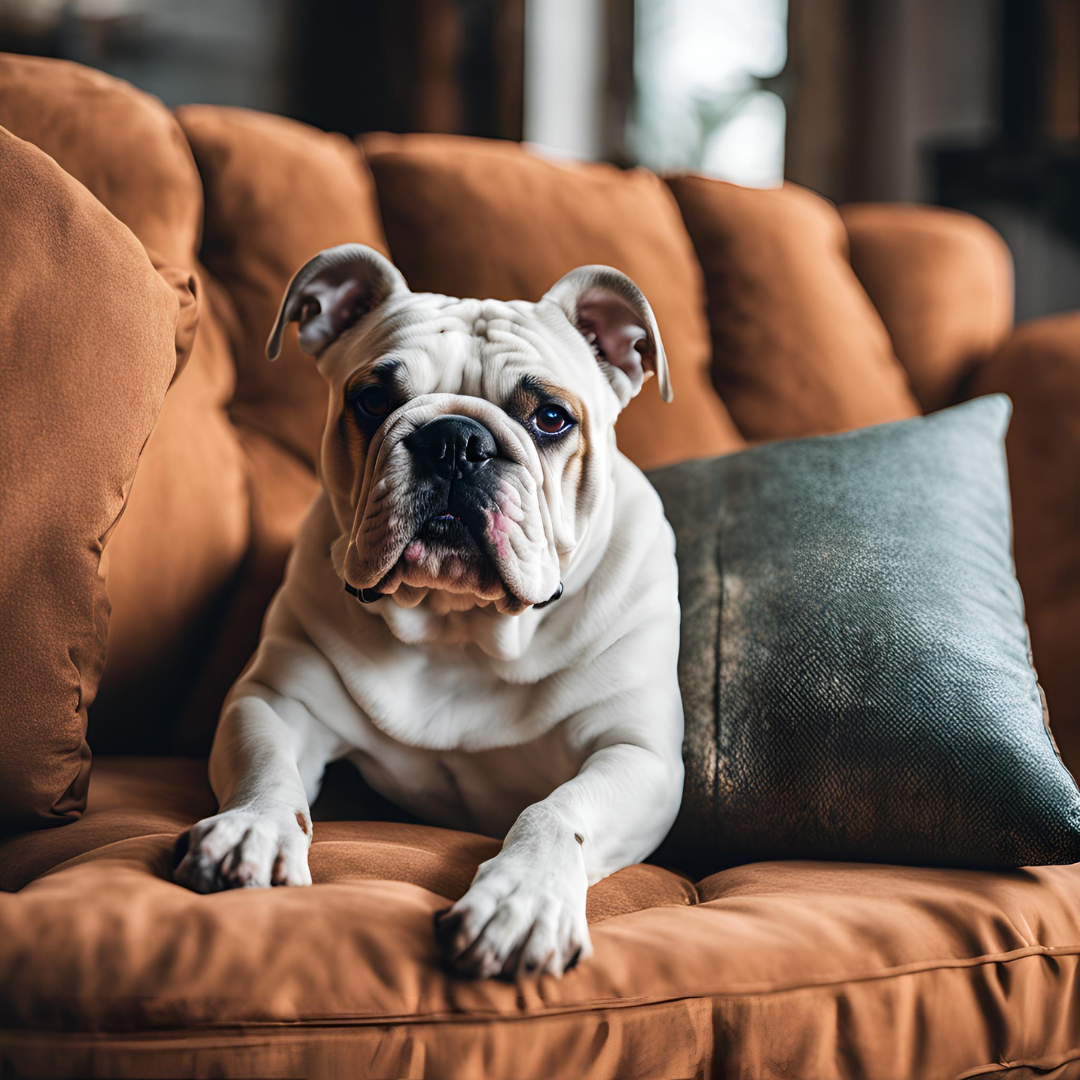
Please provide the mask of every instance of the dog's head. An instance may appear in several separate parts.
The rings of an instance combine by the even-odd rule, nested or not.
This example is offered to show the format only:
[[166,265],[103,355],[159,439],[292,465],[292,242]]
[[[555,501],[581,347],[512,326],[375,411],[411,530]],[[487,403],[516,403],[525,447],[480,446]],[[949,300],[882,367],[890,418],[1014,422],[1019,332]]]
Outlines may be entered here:
[[298,271],[287,290],[266,349],[271,360],[279,354],[285,325],[297,321],[301,348],[316,359],[330,386],[330,407],[321,450],[321,478],[342,531],[332,556],[345,581],[365,602],[384,594],[411,607],[430,594],[441,612],[493,603],[498,611],[513,614],[549,601],[561,592],[561,574],[585,536],[611,475],[614,419],[653,373],[665,400],[671,396],[665,355],[653,313],[639,289],[625,275],[608,267],[586,266],[568,273],[537,303],[461,299],[411,292],[393,265],[369,247],[347,244],[321,252]]

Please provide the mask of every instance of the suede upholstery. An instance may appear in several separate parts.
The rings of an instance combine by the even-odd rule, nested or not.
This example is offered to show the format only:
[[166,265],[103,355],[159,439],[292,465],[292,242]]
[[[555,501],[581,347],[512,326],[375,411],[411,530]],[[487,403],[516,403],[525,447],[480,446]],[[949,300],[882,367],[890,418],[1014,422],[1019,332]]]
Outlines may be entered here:
[[95,698],[105,658],[109,605],[99,566],[103,547],[124,508],[141,450],[154,425],[176,366],[175,344],[179,305],[171,286],[157,274],[135,237],[82,186],[42,151],[0,127],[0,170],[5,190],[0,206],[0,395],[5,413],[0,428],[0,511],[4,540],[0,547],[0,621],[5,641],[0,703],[0,827],[59,824],[78,816],[85,802],[91,753],[85,739],[87,708]]
[[202,190],[188,144],[174,118],[158,101],[117,80],[71,63],[0,55],[0,124],[39,146],[110,209],[160,261],[197,275],[200,304],[199,328],[184,371],[170,391],[143,454],[126,509],[108,545],[102,564],[112,611],[109,632],[109,659],[90,721],[96,750],[167,749],[172,727],[193,675],[205,656],[207,635],[221,600],[246,552],[250,518],[240,439],[225,413],[236,380],[227,329],[234,320],[230,299],[197,264],[202,218]]
[[1075,650],[1080,626],[1080,363],[1080,314],[1067,314],[1023,325],[983,364],[976,369],[970,381],[970,394],[1005,392],[1014,401],[1014,416],[1006,442],[1013,499],[1015,560],[1024,591],[1035,662],[1048,700],[1056,738],[1066,764],[1080,776],[1080,671]]
[[[619,445],[644,465],[737,449],[750,439],[845,428],[918,413],[916,397],[962,394],[958,380],[1011,393],[1017,405],[1009,447],[1017,503],[1017,560],[1035,645],[1063,746],[1077,748],[1080,694],[1067,661],[1079,618],[1074,487],[1080,326],[1067,319],[1021,329],[984,365],[987,283],[1008,280],[1007,253],[981,240],[956,259],[954,243],[927,218],[916,243],[895,243],[911,221],[880,207],[853,226],[862,285],[850,267],[842,219],[809,192],[747,193],[695,178],[667,187],[648,173],[541,161],[517,147],[427,136],[367,140],[373,171],[347,142],[285,121],[232,110],[190,106],[175,120],[159,103],[116,81],[68,64],[0,57],[0,123],[41,148],[103,203],[95,219],[129,257],[130,280],[168,310],[167,326],[123,319],[114,332],[157,335],[141,357],[138,405],[120,382],[126,350],[73,352],[94,375],[68,410],[82,440],[62,443],[78,493],[62,538],[38,528],[36,551],[76,557],[83,605],[67,624],[101,654],[91,609],[104,599],[92,545],[117,515],[158,394],[166,397],[102,564],[113,615],[100,694],[89,715],[93,750],[205,752],[223,690],[250,646],[313,483],[311,452],[321,419],[319,382],[291,339],[278,365],[263,365],[260,354],[284,281],[315,248],[349,239],[387,248],[416,288],[534,297],[576,262],[610,261],[633,275],[653,301],[672,360],[676,404],[664,407],[650,384],[619,423]],[[97,757],[84,816],[61,828],[8,834],[0,844],[0,910],[0,1073],[64,1076],[236,1076],[929,1077],[1080,1074],[1080,880],[1076,866],[990,872],[791,862],[752,863],[691,881],[676,868],[632,867],[593,887],[588,898],[596,956],[562,979],[512,985],[456,981],[436,964],[431,916],[461,892],[497,840],[391,821],[326,802],[313,834],[314,888],[197,896],[169,883],[170,850],[179,831],[213,808],[202,759]],[[78,693],[60,652],[51,649],[53,695],[34,699],[18,751],[50,797],[63,796],[84,766]],[[6,707],[22,681],[32,640],[59,642],[43,607],[17,647],[0,653],[0,735],[12,746],[20,717]],[[948,294],[950,347],[939,346],[941,319],[917,316],[958,275],[973,283]],[[103,255],[87,254],[96,281],[65,293],[67,306],[97,302]],[[27,403],[46,399],[48,365],[20,368]],[[160,284],[141,250],[106,211],[128,225],[177,292]],[[38,154],[57,192],[83,191]],[[106,387],[127,406],[122,427],[110,425]],[[36,283],[57,272],[31,260],[18,268]],[[43,320],[28,331],[58,365]],[[32,197],[4,170],[5,199]],[[177,348],[189,361],[167,394]],[[183,297],[194,274],[199,304]],[[904,291],[917,267],[922,291]],[[37,228],[29,205],[18,227]],[[6,394],[5,417],[23,415]]]
[[837,211],[825,200],[791,183],[774,190],[750,189],[689,174],[668,179],[705,272],[712,337],[712,379],[741,431],[750,440],[828,433],[917,415],[919,410],[885,327],[847,259],[847,235]]
[[1001,236],[986,223],[970,215],[942,208],[889,204],[859,204],[839,208],[849,238],[851,264],[889,331],[896,354],[908,373],[915,396],[925,412],[941,408],[957,401],[965,379],[1007,339],[1013,324],[1013,282],[1009,254]]
[[704,315],[701,273],[669,192],[657,177],[641,169],[621,171],[609,165],[555,163],[529,154],[514,144],[423,135],[398,137],[381,134],[362,138],[376,180],[384,224],[393,258],[413,290],[465,296],[536,300],[565,273],[581,264],[608,264],[628,274],[647,296],[656,316],[667,354],[675,396],[669,405],[661,401],[655,385],[647,384],[618,420],[617,433],[622,449],[642,468],[652,468],[689,457],[723,453],[745,445],[722,404],[710,390],[708,328]]

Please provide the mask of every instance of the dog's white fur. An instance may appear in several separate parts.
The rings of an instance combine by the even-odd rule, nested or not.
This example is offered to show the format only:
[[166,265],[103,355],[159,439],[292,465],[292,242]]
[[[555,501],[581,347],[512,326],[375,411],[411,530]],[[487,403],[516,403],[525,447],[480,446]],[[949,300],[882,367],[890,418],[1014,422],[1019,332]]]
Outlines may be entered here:
[[[294,278],[268,349],[276,354],[284,322],[299,318],[302,346],[316,355],[331,392],[320,465],[324,490],[310,510],[265,621],[258,651],[225,702],[209,766],[220,812],[192,828],[175,879],[202,892],[244,885],[309,884],[310,812],[328,762],[348,756],[374,790],[430,823],[505,837],[501,853],[486,863],[440,925],[448,958],[462,972],[482,976],[561,971],[592,951],[585,916],[586,886],[652,853],[674,820],[682,794],[682,710],[676,678],[679,620],[673,537],[652,486],[615,448],[613,421],[653,368],[666,398],[670,394],[662,345],[648,304],[628,279],[609,268],[583,268],[562,279],[540,303],[463,300],[409,292],[396,270],[370,250],[350,244],[317,257]],[[417,541],[409,509],[414,477],[406,437],[430,419],[448,413],[473,417],[490,429],[498,446],[499,483],[481,543],[496,576]],[[505,402],[524,374],[572,394],[582,408],[577,431],[552,444],[506,413]],[[409,394],[367,439],[353,428],[348,395],[390,356]],[[364,605],[343,589],[343,583],[388,593],[379,603]],[[538,607],[562,582],[563,596],[550,606]]]

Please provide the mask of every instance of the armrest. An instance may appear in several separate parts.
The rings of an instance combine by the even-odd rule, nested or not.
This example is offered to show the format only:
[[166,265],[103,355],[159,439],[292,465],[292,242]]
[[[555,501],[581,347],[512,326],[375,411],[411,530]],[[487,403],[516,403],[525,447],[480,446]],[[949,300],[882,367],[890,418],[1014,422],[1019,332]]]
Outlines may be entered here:
[[1075,775],[1080,775],[1080,666],[1075,652],[1080,635],[1080,312],[1021,324],[1002,347],[974,371],[965,395],[969,397],[1000,391],[1010,395],[1015,409],[1006,442],[1013,504],[1015,561],[1026,602],[1035,663],[1050,707],[1054,732],[1066,762]]
[[991,226],[969,214],[934,207],[893,204],[855,204],[839,208],[849,235],[851,265],[877,308],[891,336],[896,355],[907,370],[916,398],[927,412],[955,402],[964,378],[975,364],[988,357],[1009,335],[1013,318],[1013,276],[1011,256],[1002,238]]

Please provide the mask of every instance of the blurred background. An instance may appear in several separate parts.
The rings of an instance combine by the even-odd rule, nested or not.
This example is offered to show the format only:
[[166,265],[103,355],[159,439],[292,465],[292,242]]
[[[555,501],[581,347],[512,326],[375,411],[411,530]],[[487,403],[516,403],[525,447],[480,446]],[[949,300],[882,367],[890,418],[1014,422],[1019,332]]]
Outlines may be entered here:
[[333,131],[438,131],[531,141],[551,154],[663,169],[689,169],[748,185],[775,185],[787,177],[835,200],[919,200],[969,210],[991,221],[1007,239],[1017,264],[1017,316],[1024,318],[1080,307],[1080,15],[1080,0],[184,0],[0,0],[0,50],[69,58],[122,76],[173,105],[190,102],[240,105],[281,113]]

